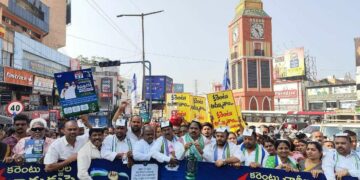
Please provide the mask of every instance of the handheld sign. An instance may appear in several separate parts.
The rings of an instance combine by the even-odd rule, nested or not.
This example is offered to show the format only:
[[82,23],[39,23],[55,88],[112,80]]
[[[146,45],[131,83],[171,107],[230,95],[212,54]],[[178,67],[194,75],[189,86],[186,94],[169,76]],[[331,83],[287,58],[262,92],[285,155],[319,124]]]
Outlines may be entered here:
[[24,110],[24,106],[21,102],[17,101],[13,101],[11,102],[7,105],[6,110],[9,115],[16,115],[20,113]]
[[241,125],[239,121],[238,113],[234,100],[233,95],[231,90],[227,91],[223,91],[215,93],[209,94],[207,96],[209,107],[210,112],[213,117],[213,120],[214,128],[218,128],[220,126],[229,126],[231,131],[234,132],[241,127]]

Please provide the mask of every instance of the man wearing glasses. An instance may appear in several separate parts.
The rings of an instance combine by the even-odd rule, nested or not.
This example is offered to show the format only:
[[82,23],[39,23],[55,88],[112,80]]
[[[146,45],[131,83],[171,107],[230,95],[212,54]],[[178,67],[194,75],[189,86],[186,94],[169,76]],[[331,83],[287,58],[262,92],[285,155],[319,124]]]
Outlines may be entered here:
[[50,145],[54,140],[50,138],[45,137],[46,120],[42,119],[43,118],[38,118],[31,121],[30,126],[30,131],[31,136],[29,137],[22,138],[15,146],[12,150],[13,154],[12,158],[8,158],[5,162],[12,162],[14,159],[16,163],[23,163],[24,161],[29,162],[42,162],[44,156],[48,149]]

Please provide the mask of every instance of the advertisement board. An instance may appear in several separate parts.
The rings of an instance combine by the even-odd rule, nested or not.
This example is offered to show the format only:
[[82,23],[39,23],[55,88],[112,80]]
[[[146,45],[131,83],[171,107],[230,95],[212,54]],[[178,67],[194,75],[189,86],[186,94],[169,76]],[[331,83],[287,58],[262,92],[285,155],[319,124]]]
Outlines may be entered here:
[[183,93],[184,91],[184,84],[182,84],[174,83],[173,86],[173,93]]
[[275,99],[282,98],[298,98],[298,83],[294,82],[296,83],[275,84],[274,85]]
[[355,47],[356,61],[356,66],[360,66],[360,36],[359,38],[355,38]]
[[44,95],[52,95],[52,93],[54,81],[53,79],[43,78],[44,77],[35,76],[34,81],[34,85],[33,89],[34,93],[39,92]]
[[112,93],[112,78],[101,78],[101,92],[104,93]]
[[330,91],[329,88],[310,88],[312,89],[307,89],[307,92],[308,96],[314,96],[325,95],[329,95]]
[[274,76],[276,79],[300,76],[304,76],[305,74],[305,64],[304,49],[303,47],[301,48],[297,48],[291,49],[285,52],[283,56],[278,57],[274,59],[273,63],[274,71]]
[[[149,100],[150,98],[150,93],[153,101],[165,101],[165,97],[166,93],[171,93],[172,91],[172,86],[173,82],[172,78],[165,76],[147,76],[145,77],[146,95],[146,100]],[[150,91],[150,81],[151,83],[151,94]]]
[[6,83],[19,85],[28,86],[32,87],[33,85],[33,74],[29,72],[21,70],[19,70],[7,67],[4,67],[4,80]]
[[83,70],[58,73],[54,73],[59,95],[60,93],[60,105],[61,103],[63,113],[65,117],[70,117],[99,111],[98,100],[96,93],[91,69],[83,69]]

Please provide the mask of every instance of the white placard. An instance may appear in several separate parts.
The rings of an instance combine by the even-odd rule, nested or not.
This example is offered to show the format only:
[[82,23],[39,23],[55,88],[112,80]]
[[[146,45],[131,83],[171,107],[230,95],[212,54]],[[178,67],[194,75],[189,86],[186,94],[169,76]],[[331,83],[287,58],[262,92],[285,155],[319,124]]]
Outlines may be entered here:
[[131,171],[131,180],[157,180],[158,178],[158,165],[156,164],[149,164],[145,166],[146,165],[140,164],[136,164],[132,166]]

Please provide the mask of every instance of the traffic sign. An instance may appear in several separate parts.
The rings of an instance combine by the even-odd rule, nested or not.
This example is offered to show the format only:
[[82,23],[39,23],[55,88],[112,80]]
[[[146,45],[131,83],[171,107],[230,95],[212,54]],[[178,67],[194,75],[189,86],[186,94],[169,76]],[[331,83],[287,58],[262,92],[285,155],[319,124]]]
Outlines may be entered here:
[[15,115],[20,113],[24,110],[24,106],[21,102],[17,101],[13,101],[11,102],[7,105],[6,110],[9,115],[14,115],[15,113]]

